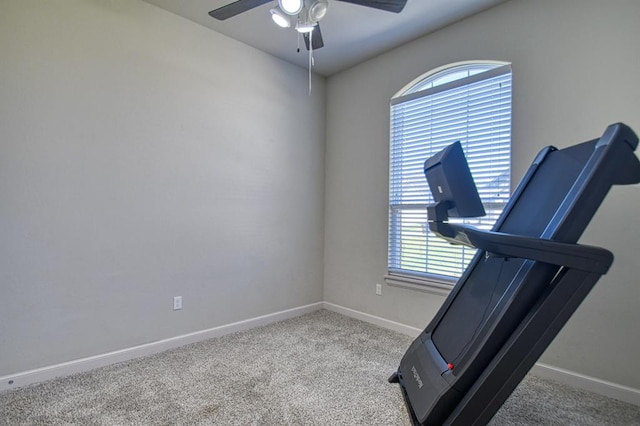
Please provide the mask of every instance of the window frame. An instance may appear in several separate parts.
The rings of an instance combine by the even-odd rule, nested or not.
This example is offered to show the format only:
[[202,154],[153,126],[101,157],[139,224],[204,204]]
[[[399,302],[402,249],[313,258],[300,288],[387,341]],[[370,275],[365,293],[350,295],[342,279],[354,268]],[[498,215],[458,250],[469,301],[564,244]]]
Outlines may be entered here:
[[[466,61],[446,65],[432,70],[413,80],[391,98],[390,113],[390,150],[394,148],[393,121],[393,106],[416,99],[425,98],[433,95],[469,85],[503,75],[509,74],[512,83],[512,68],[510,63],[499,61]],[[392,155],[390,151],[389,177],[390,192],[388,199],[388,217],[387,272],[384,278],[388,285],[413,289],[443,295],[447,295],[459,278],[457,277],[418,272],[414,274],[411,270],[395,268],[391,266],[392,236],[392,195],[391,191],[392,175]],[[511,186],[510,172],[511,168],[511,135],[513,103],[511,85],[510,89],[509,112],[509,138],[508,142],[509,154],[509,162],[508,190],[510,194]],[[473,72],[469,75],[438,84],[434,83],[439,79],[446,80],[450,76],[465,70]],[[398,239],[398,231],[393,235]],[[429,150],[431,146],[426,146],[425,151]]]

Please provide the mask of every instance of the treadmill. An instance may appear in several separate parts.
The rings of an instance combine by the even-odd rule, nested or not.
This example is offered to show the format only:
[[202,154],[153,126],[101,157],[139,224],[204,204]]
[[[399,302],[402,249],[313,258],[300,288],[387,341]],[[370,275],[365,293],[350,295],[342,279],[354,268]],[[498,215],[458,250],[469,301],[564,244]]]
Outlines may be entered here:
[[477,248],[477,253],[431,322],[409,347],[389,382],[399,384],[413,425],[484,425],[490,420],[528,372],[613,261],[613,253],[601,248],[576,243],[612,186],[640,183],[640,163],[634,154],[638,141],[636,134],[626,125],[619,123],[608,126],[600,138],[561,149],[550,146],[539,152],[490,232],[450,222],[449,217],[483,216],[484,212],[459,143],[451,145],[425,162],[425,174],[435,201],[427,210],[430,231],[450,242]]

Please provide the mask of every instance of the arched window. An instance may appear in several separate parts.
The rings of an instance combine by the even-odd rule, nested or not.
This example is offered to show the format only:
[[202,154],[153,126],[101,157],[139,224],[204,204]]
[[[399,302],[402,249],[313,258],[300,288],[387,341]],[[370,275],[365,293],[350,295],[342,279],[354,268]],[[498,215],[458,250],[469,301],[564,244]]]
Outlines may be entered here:
[[451,245],[430,233],[427,225],[426,206],[433,201],[423,173],[423,164],[426,159],[453,142],[460,140],[487,214],[485,217],[459,221],[490,230],[510,196],[511,100],[511,67],[508,63],[488,62],[467,62],[454,64],[431,71],[412,82],[391,99],[391,119],[388,266],[387,282],[391,284],[425,284],[447,291],[462,273],[476,252],[472,249]]

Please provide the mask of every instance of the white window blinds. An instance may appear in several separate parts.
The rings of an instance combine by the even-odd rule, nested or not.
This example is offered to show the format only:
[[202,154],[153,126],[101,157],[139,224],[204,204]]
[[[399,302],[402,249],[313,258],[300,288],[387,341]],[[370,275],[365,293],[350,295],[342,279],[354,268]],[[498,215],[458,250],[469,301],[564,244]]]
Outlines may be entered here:
[[475,253],[473,249],[451,245],[429,233],[425,206],[433,202],[423,171],[423,164],[426,159],[453,142],[460,140],[487,214],[485,217],[458,221],[490,230],[510,196],[511,86],[511,70],[509,65],[488,65],[484,63],[451,68],[433,75],[410,88],[405,95],[393,99],[391,105],[391,125],[388,264],[390,274],[452,282],[460,276]]

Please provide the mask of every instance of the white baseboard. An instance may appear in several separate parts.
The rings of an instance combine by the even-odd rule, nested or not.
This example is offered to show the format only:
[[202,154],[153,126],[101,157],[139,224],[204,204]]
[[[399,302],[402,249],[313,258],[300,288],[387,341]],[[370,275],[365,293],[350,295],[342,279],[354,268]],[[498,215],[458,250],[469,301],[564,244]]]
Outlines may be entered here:
[[311,304],[221,326],[182,335],[162,340],[107,353],[22,372],[0,377],[0,391],[21,387],[59,377],[82,372],[112,364],[161,352],[170,349],[236,332],[243,331],[306,314],[323,308],[323,302]]
[[[536,363],[530,373],[540,377],[547,378],[577,388],[593,392],[604,396],[640,406],[640,390],[611,382],[584,375],[571,371],[548,365],[541,363]],[[416,337],[422,330],[409,326],[328,302],[323,302],[324,308],[329,310],[385,328],[393,330],[412,337]]]
[[357,319],[385,328],[413,337],[417,337],[423,330],[413,327],[376,316],[327,302],[323,302],[324,309],[328,310],[350,317]]
[[546,378],[577,388],[593,392],[604,396],[640,406],[640,390],[630,387],[611,382],[588,376],[561,368],[540,363],[536,363],[530,373],[539,377]]
[[[243,331],[324,309],[363,321],[413,337],[419,335],[423,330],[342,306],[327,302],[319,302],[217,327],[112,352],[0,377],[0,391],[12,389],[59,377],[86,371],[96,368],[161,352],[170,349],[236,332]],[[640,390],[537,362],[530,372],[539,377],[548,378],[567,385],[640,406]]]

